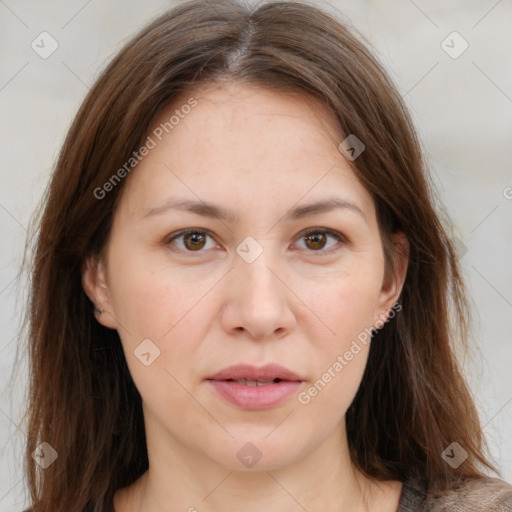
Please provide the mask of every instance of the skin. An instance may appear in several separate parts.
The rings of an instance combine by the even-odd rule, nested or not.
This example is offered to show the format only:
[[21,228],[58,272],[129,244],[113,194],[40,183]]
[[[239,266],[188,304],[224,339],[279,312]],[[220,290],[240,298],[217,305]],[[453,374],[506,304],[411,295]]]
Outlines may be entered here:
[[[114,494],[115,512],[199,511],[206,512],[235,510],[279,512],[354,511],[396,511],[402,484],[397,481],[372,483],[350,464],[344,417],[361,381],[369,350],[369,343],[306,405],[298,402],[297,394],[311,387],[350,347],[357,335],[388,315],[399,296],[406,274],[408,243],[403,233],[394,234],[395,273],[385,278],[383,250],[373,200],[337,147],[344,137],[337,131],[334,119],[321,103],[303,96],[267,90],[247,84],[224,83],[195,89],[164,110],[154,126],[164,122],[193,95],[199,104],[155,146],[128,177],[103,258],[89,258],[83,269],[83,287],[95,305],[105,311],[97,318],[100,323],[119,332],[130,372],[142,397],[150,469],[132,485]],[[258,411],[237,409],[215,393],[204,379],[232,364],[247,363],[258,366],[275,361],[307,378],[295,396],[270,409]],[[224,221],[172,209],[144,218],[146,212],[171,198],[210,201],[235,212],[238,218]],[[293,207],[333,196],[340,197],[360,207],[362,215],[346,207],[289,221],[284,215]],[[143,339],[151,339],[161,354],[147,367],[133,353]],[[264,251],[250,264],[235,251],[247,236],[253,237]],[[253,467],[245,467],[236,454],[247,442],[252,442],[263,456]],[[310,228],[330,228],[346,237],[341,241],[330,235],[308,242],[303,232]],[[168,236],[187,228],[207,230],[205,241],[183,237],[170,241]]]

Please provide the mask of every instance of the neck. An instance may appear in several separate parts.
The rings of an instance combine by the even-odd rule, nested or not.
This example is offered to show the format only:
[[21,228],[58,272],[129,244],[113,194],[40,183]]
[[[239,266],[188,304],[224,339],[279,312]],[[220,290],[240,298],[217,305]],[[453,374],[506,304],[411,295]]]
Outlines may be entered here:
[[243,510],[247,512],[294,512],[334,510],[346,512],[379,511],[396,511],[401,487],[398,482],[372,483],[353,466],[350,459],[344,422],[328,436],[321,444],[290,464],[263,465],[257,464],[249,470],[230,469],[182,444],[159,429],[155,422],[151,422],[152,427],[146,431],[149,462],[149,469],[131,486],[116,493],[114,501],[115,512],[128,512],[139,510],[150,512],[176,511],[197,512],[216,512],[224,510]]

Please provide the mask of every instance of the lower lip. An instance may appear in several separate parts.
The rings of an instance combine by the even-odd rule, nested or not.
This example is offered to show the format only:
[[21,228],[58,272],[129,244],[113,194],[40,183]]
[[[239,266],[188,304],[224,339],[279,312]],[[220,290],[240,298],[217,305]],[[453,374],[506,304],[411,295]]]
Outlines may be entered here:
[[302,384],[300,381],[281,381],[277,383],[259,386],[248,386],[231,381],[226,381],[208,380],[213,389],[219,393],[224,399],[238,407],[249,410],[258,410],[267,409],[277,405],[295,393]]

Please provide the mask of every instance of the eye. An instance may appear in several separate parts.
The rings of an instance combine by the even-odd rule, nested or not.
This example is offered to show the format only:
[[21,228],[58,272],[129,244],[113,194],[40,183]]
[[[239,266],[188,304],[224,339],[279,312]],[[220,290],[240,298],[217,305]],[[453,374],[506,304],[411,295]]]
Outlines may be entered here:
[[[206,231],[198,229],[189,229],[178,232],[166,240],[166,244],[171,244],[177,240],[183,239],[181,247],[178,245],[179,250],[187,252],[200,252],[207,245],[206,242],[208,237],[212,238],[210,234]],[[206,247],[207,249],[210,247]]]
[[[213,239],[212,235],[207,231],[200,229],[188,229],[177,232],[165,240],[166,245],[170,245],[178,246],[177,250],[190,253],[194,252],[198,253],[203,252],[202,249],[210,249],[215,247],[215,241],[213,246],[208,247],[207,242],[208,238]],[[331,248],[337,244],[328,245],[328,239],[330,238],[342,243],[346,242],[345,238],[341,233],[325,228],[312,228],[301,235],[298,241],[305,241],[305,249],[309,249],[309,252],[329,253],[334,251],[326,251],[325,248]],[[182,243],[175,243],[178,241]]]
[[325,228],[315,228],[307,231],[300,236],[300,241],[305,240],[306,249],[310,249],[309,253],[310,252],[334,252],[332,251],[322,251],[326,247],[328,238],[333,238],[339,242],[343,243],[347,241],[342,234],[332,230]]

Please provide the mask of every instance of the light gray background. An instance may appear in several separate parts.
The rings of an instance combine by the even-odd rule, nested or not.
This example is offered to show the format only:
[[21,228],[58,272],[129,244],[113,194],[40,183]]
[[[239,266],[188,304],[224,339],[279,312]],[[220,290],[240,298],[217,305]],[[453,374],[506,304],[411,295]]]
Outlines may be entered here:
[[[502,469],[504,479],[512,483],[512,364],[512,279],[511,262],[512,248],[511,221],[512,212],[511,133],[512,91],[512,2],[508,0],[464,0],[445,2],[441,0],[333,1],[329,4],[319,0],[318,5],[341,11],[369,38],[407,101],[419,131],[434,178],[461,243],[461,261],[474,301],[475,345],[472,358],[464,362],[482,417],[483,429],[488,438],[495,463]],[[22,471],[23,432],[19,426],[26,377],[22,367],[11,397],[7,391],[17,342],[17,331],[25,293],[15,282],[29,219],[44,187],[64,136],[84,95],[105,64],[135,31],[175,2],[120,0],[53,0],[42,2],[19,0],[0,0],[0,150],[0,327],[2,334],[0,369],[1,400],[0,405],[0,510],[19,512],[28,504]],[[51,56],[44,60],[30,46],[43,30],[49,32],[60,46]],[[440,45],[455,30],[469,43],[469,48],[455,60]],[[461,48],[459,39],[447,39],[454,51]]]

